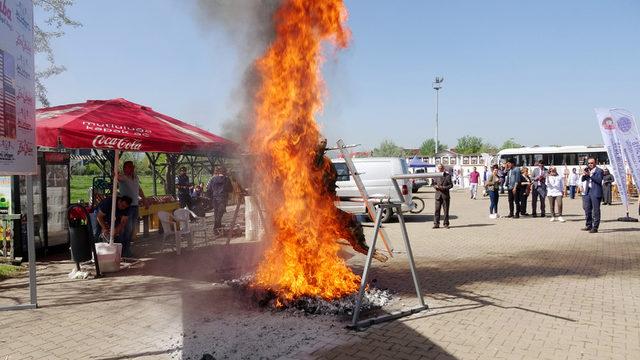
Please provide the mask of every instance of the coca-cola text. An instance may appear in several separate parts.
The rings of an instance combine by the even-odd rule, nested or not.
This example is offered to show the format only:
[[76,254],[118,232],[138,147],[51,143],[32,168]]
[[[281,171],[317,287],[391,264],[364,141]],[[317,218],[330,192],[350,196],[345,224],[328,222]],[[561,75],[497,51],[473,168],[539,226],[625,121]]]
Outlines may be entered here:
[[142,147],[142,143],[138,140],[134,140],[126,138],[120,138],[108,137],[104,135],[99,135],[94,138],[92,143],[94,147],[99,148],[104,147],[117,149],[120,150],[126,150],[139,151]]

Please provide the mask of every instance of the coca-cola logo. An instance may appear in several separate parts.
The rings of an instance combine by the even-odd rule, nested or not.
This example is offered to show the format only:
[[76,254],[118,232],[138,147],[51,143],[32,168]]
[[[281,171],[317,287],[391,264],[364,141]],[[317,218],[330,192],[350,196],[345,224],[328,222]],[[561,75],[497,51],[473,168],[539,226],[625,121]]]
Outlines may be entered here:
[[97,148],[102,147],[111,148],[121,150],[126,150],[139,151],[142,147],[142,143],[138,140],[134,140],[126,138],[120,138],[108,137],[103,135],[99,135],[94,138],[92,142],[93,146]]

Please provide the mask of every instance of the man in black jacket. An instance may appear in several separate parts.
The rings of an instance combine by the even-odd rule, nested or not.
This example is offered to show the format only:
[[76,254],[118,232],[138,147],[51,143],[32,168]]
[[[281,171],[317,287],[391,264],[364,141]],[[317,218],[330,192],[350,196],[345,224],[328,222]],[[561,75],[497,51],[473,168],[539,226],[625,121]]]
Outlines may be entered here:
[[438,164],[437,171],[442,173],[443,177],[435,178],[434,187],[436,191],[435,196],[435,202],[434,223],[433,228],[435,229],[440,227],[440,216],[441,208],[443,208],[444,218],[443,224],[445,228],[449,229],[449,217],[450,195],[450,190],[453,186],[451,175],[445,171],[443,164]]

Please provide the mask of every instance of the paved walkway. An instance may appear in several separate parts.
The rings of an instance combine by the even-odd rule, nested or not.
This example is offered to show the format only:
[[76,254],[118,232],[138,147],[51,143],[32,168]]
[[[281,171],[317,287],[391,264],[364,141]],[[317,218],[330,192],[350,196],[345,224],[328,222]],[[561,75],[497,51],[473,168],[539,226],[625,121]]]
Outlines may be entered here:
[[[620,205],[603,208],[603,222],[598,235],[579,231],[583,225],[580,199],[565,201],[565,223],[551,223],[548,218],[488,219],[486,199],[470,200],[462,191],[453,196],[451,229],[431,229],[432,216],[424,214],[410,216],[408,227],[424,293],[431,310],[398,321],[376,325],[363,332],[347,331],[345,319],[332,316],[307,316],[286,312],[273,312],[260,309],[250,297],[219,283],[250,271],[259,258],[260,244],[235,241],[230,245],[205,243],[179,257],[168,251],[162,253],[158,242],[137,245],[154,257],[130,269],[101,279],[69,280],[66,276],[73,266],[67,261],[39,264],[39,309],[0,313],[0,359],[169,359],[227,358],[430,359],[640,359],[640,224],[614,221],[625,213]],[[387,288],[395,292],[395,300],[385,312],[416,304],[415,295],[405,256],[400,254],[385,264],[374,263],[371,274],[377,288]],[[27,299],[24,279],[0,281],[0,305],[7,305]],[[402,251],[398,222],[386,226],[397,250]],[[348,252],[348,263],[360,273],[364,256]],[[418,194],[427,199],[427,214],[434,212],[432,192]],[[501,212],[506,213],[506,198],[501,198]]]

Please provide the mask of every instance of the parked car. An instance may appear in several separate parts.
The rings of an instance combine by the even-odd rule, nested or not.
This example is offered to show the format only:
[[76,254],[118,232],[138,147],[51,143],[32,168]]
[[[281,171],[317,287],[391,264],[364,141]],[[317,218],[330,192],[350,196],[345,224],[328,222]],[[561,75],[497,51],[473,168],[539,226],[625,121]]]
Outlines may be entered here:
[[[358,172],[366,190],[370,197],[379,196],[385,196],[395,201],[403,201],[402,211],[406,212],[410,211],[412,194],[410,180],[398,180],[398,184],[402,191],[403,198],[400,199],[394,186],[391,177],[395,175],[407,174],[409,173],[407,165],[404,159],[388,157],[372,157],[368,158],[353,158],[352,160]],[[354,198],[361,198],[361,195],[349,171],[344,159],[332,159],[338,174],[337,189],[337,194],[340,199],[339,208],[343,210],[356,214],[366,214],[366,209],[362,201],[354,201]],[[383,214],[382,222],[388,222],[394,213],[385,211]]]
[[[429,184],[428,179],[412,179],[411,182],[412,188],[412,192],[416,193],[422,186],[426,186]],[[418,174],[425,173],[427,172],[425,168],[415,168],[412,173]]]

